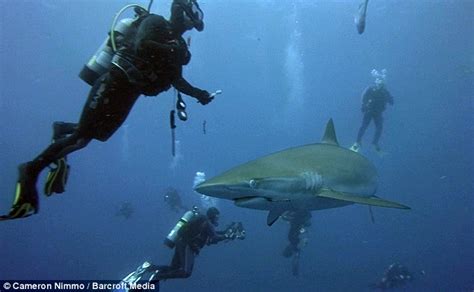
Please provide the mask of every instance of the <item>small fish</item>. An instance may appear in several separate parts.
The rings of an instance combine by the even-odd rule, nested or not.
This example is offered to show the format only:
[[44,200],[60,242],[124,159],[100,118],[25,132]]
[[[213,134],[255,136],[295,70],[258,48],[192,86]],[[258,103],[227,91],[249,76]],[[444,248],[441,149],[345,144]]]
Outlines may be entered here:
[[206,125],[207,123],[205,119],[202,124],[203,135],[204,134],[206,134]]

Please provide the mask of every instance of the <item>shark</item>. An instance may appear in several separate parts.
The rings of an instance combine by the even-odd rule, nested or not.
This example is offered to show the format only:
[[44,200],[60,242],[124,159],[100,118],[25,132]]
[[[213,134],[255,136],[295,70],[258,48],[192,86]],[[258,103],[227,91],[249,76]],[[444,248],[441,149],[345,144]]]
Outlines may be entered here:
[[396,202],[383,199],[377,196],[378,175],[375,166],[366,158],[360,154],[340,146],[336,136],[333,120],[329,119],[321,142],[290,148],[264,156],[234,167],[195,186],[196,192],[212,197],[231,200],[239,207],[269,211],[266,224],[271,225],[286,211],[297,210],[308,210],[312,211],[343,207],[354,204],[358,204],[381,207],[403,209],[411,208]]

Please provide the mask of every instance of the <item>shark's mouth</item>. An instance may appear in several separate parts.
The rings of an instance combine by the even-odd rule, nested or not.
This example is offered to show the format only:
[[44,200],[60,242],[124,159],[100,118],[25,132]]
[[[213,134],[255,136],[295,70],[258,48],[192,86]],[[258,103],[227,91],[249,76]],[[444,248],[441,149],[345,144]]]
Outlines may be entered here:
[[240,207],[247,208],[264,210],[268,210],[273,202],[269,199],[264,197],[250,196],[248,197],[243,197],[235,199],[234,200],[235,205]]

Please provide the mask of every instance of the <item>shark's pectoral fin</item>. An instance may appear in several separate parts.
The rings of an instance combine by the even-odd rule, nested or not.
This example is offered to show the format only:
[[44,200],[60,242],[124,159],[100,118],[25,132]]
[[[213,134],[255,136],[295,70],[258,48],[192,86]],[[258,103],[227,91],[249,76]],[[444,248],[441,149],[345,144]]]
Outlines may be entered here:
[[359,204],[363,204],[371,206],[385,207],[390,208],[407,209],[411,209],[410,207],[394,202],[390,201],[374,196],[366,197],[362,197],[354,195],[347,193],[339,192],[331,190],[322,190],[317,196],[333,199],[339,200],[346,201]]
[[273,224],[286,210],[282,208],[274,208],[270,210],[267,219],[267,225],[269,226],[273,225]]

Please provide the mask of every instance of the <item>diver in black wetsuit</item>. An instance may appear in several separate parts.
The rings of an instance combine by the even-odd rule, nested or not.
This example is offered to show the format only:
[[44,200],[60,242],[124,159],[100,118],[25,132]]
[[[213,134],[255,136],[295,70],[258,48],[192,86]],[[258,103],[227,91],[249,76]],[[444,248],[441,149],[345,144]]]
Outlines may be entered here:
[[306,240],[305,235],[309,226],[311,226],[311,215],[310,211],[304,210],[300,210],[296,211],[289,211],[285,212],[282,218],[290,223],[290,228],[288,234],[288,238],[289,242],[288,246],[284,249],[283,254],[284,257],[288,258],[292,257],[292,273],[295,277],[299,275],[299,259],[302,247],[306,244]]
[[210,207],[207,211],[205,215],[195,213],[191,218],[187,217],[187,214],[192,214],[193,211],[188,211],[183,217],[180,222],[184,222],[189,219],[189,221],[183,224],[178,223],[176,229],[178,226],[177,236],[175,241],[170,243],[169,239],[172,231],[165,242],[169,246],[174,246],[175,250],[170,266],[159,266],[146,262],[140,266],[133,272],[121,281],[128,283],[135,283],[139,281],[147,281],[151,283],[155,283],[162,279],[181,278],[187,278],[191,276],[194,264],[194,259],[205,245],[211,245],[226,240],[245,239],[245,231],[241,223],[232,223],[224,231],[216,231],[214,227],[218,226],[219,214],[218,208]]
[[120,217],[122,217],[129,220],[135,211],[133,204],[130,202],[123,202],[117,209],[115,213],[115,216]]
[[362,103],[361,110],[364,114],[360,128],[358,133],[356,142],[351,146],[350,150],[357,152],[359,151],[362,139],[365,132],[371,121],[373,120],[375,125],[375,132],[372,143],[376,151],[380,151],[379,140],[381,136],[383,128],[383,119],[382,114],[385,110],[387,102],[392,106],[394,103],[394,98],[386,88],[385,83],[386,72],[384,68],[380,74],[374,69],[371,74],[376,78],[375,82],[375,86],[369,86],[364,92],[362,96]]
[[378,282],[374,284],[370,285],[370,287],[375,289],[386,290],[396,288],[400,288],[406,286],[410,282],[414,280],[413,274],[404,266],[398,263],[392,263],[387,269],[384,274],[383,278]]
[[[182,76],[182,67],[190,61],[191,56],[185,41],[182,37],[183,32],[194,28],[201,32],[204,28],[203,14],[195,0],[174,0],[171,9],[171,16],[169,21],[159,15],[147,13],[140,17],[137,26],[136,34],[133,40],[124,41],[123,46],[119,47],[113,58],[111,67],[101,76],[94,83],[84,107],[79,122],[65,133],[63,138],[56,139],[38,156],[33,160],[20,165],[14,201],[8,215],[1,216],[0,220],[21,218],[29,216],[38,212],[38,194],[36,188],[37,181],[41,172],[52,163],[58,166],[51,171],[67,175],[68,166],[66,162],[66,155],[83,148],[92,140],[107,141],[126,119],[134,104],[140,95],[154,96],[169,89],[172,85],[178,91],[197,99],[201,104],[205,105],[212,101],[214,96],[208,92],[191,86]],[[64,183],[62,187],[50,188],[46,191],[47,195],[57,192],[64,192],[65,179],[58,184]],[[62,175],[53,175],[53,177],[65,177]]]

